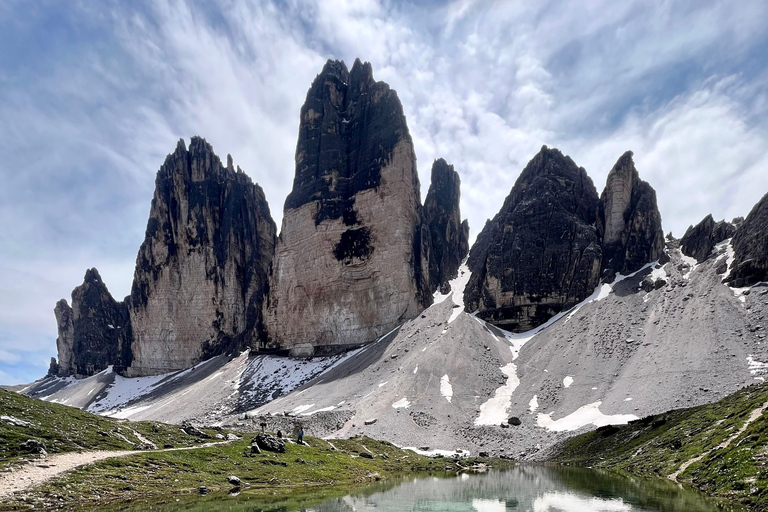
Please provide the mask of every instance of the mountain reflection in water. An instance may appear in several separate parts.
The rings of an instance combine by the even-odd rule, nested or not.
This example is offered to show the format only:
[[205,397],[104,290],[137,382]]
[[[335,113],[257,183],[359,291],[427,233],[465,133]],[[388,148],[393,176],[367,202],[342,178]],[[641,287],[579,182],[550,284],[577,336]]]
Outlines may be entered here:
[[639,479],[600,471],[578,468],[521,465],[509,470],[478,475],[440,476],[423,476],[379,484],[345,493],[337,489],[265,502],[263,498],[249,496],[247,489],[236,497],[211,495],[198,498],[174,498],[170,503],[132,503],[98,510],[134,512],[140,511],[173,512],[181,511],[282,512],[500,512],[720,512],[728,511],[743,512],[743,508],[722,504],[699,493],[663,479]]

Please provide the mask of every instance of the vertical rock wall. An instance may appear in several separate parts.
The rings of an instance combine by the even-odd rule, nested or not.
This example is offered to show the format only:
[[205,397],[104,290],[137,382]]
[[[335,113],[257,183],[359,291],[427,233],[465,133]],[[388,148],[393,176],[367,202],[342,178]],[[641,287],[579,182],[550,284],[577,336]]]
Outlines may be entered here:
[[763,281],[768,281],[768,194],[766,194],[752,209],[747,217],[738,227],[732,241],[734,253],[734,261],[727,279],[732,286],[739,287],[748,286]]
[[282,227],[275,254],[267,312],[269,334],[272,341],[298,355],[332,352],[371,341],[418,314],[431,300],[429,281],[429,230],[423,225],[419,183],[413,146],[397,94],[386,83],[374,81],[370,64],[357,61],[349,72],[341,61],[329,61],[312,84],[301,112],[299,136],[296,153],[296,173],[292,191],[286,200]]
[[536,327],[557,313],[579,302],[591,294],[599,281],[601,266],[601,240],[595,228],[598,195],[586,171],[556,149],[549,149],[545,146],[529,163],[520,175],[498,214],[486,224],[470,252],[468,264],[472,274],[465,290],[464,300],[468,311],[478,311],[478,316],[507,329],[520,332]]
[[664,253],[664,236],[661,221],[661,216],[658,210],[655,191],[648,183],[640,179],[632,158],[633,152],[629,151],[620,157],[608,175],[606,186],[601,196],[598,209],[597,221],[598,233],[602,238],[603,261],[602,265],[606,279],[611,280],[616,273],[627,274],[637,270],[646,264],[662,257]]
[[227,351],[249,347],[266,337],[261,306],[268,289],[267,275],[274,249],[276,228],[261,188],[239,169],[234,170],[230,156],[226,168],[203,138],[192,137],[188,151],[182,139],[158,172],[145,239],[139,251],[129,305],[133,333],[131,366],[125,372],[130,376],[156,374],[190,367],[205,358]]

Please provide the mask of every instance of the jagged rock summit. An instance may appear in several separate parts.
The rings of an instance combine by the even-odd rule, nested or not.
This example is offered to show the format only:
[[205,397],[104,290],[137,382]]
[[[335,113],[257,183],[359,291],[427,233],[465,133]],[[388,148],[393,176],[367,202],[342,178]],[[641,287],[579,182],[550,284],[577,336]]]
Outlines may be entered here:
[[431,172],[431,183],[424,204],[424,218],[429,227],[431,242],[431,248],[429,256],[429,279],[433,288],[439,287],[442,293],[447,293],[450,289],[448,281],[456,277],[459,266],[469,252],[469,225],[467,220],[462,221],[459,207],[460,193],[460,176],[443,158],[434,161]]
[[281,233],[277,245],[270,287],[268,326],[271,341],[299,356],[333,352],[372,341],[416,315],[431,302],[431,287],[429,281],[429,252],[431,244],[428,225],[424,222],[413,145],[398,96],[386,83],[374,81],[371,65],[356,60],[350,71],[342,61],[329,60],[311,85],[301,112],[293,189],[286,199]]
[[603,264],[604,276],[610,281],[616,273],[627,275],[648,263],[663,258],[665,244],[660,215],[657,204],[655,191],[648,183],[640,179],[632,158],[633,153],[628,151],[620,157],[607,177],[607,182],[599,203],[597,219],[598,234],[602,238]]
[[742,287],[768,280],[768,193],[754,207],[744,221],[740,223],[732,240],[734,255],[734,261],[727,279],[730,284],[735,287]]
[[75,288],[71,295],[72,303],[71,308],[65,299],[60,300],[54,309],[59,333],[57,340],[58,364],[50,367],[60,376],[68,376],[85,377],[101,371],[113,364],[119,371],[130,363],[131,326],[127,307],[125,303],[115,301],[95,268],[91,268],[85,272],[83,284]]
[[465,289],[464,302],[468,311],[478,311],[478,317],[515,332],[526,331],[541,324],[559,312],[579,302],[592,293],[600,278],[601,262],[601,240],[595,227],[599,199],[592,181],[585,171],[558,150],[544,146],[521,173],[498,214],[486,224],[470,252],[468,264],[472,274]]
[[715,245],[729,238],[733,237],[736,231],[736,225],[725,221],[715,222],[711,214],[705,217],[700,223],[695,226],[690,226],[680,241],[682,253],[695,259],[700,262],[704,261],[710,256]]
[[230,156],[225,167],[204,139],[193,136],[188,150],[182,139],[157,173],[156,186],[145,237],[138,254],[131,295],[123,302],[115,302],[95,269],[88,270],[83,284],[73,291],[71,309],[63,299],[55,307],[59,332],[58,347],[59,363],[52,366],[59,375],[88,376],[103,370],[111,364],[117,372],[130,376],[152,375],[187,368],[210,356],[254,345],[266,338],[261,306],[268,288],[267,274],[274,251],[276,228],[261,188],[238,168],[234,168]]

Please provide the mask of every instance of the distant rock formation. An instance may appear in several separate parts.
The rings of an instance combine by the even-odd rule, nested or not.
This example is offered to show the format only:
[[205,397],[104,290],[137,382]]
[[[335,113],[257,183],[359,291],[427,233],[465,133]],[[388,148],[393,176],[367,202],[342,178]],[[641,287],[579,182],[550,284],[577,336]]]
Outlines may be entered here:
[[523,170],[498,214],[486,224],[470,252],[468,264],[472,274],[465,290],[464,301],[468,311],[478,311],[478,316],[506,329],[521,332],[540,325],[557,313],[581,301],[593,292],[600,279],[601,263],[601,240],[595,227],[599,199],[593,183],[585,171],[558,150],[544,147]]
[[763,281],[768,281],[768,193],[754,207],[744,221],[740,223],[733,237],[732,242],[734,253],[734,260],[727,280],[731,286],[738,287],[748,286]]
[[710,256],[715,245],[725,240],[734,236],[736,232],[736,225],[725,221],[715,222],[711,214],[705,217],[700,223],[695,226],[690,226],[684,235],[681,240],[681,251],[686,255],[694,258],[700,262],[704,261]]
[[429,230],[424,224],[414,149],[398,96],[386,83],[374,81],[370,64],[356,60],[350,71],[342,61],[328,61],[309,89],[301,114],[293,189],[286,199],[281,233],[277,244],[272,274],[268,311],[268,329],[271,340],[298,356],[332,352],[371,341],[417,315],[431,300],[429,277]]
[[86,377],[99,372],[114,364],[117,370],[123,369],[130,360],[131,327],[127,308],[124,303],[115,301],[105,285],[96,269],[92,268],[86,272],[83,284],[75,288],[72,293],[72,307],[63,299],[58,302],[54,310],[58,327],[58,364],[51,364],[50,371],[54,371],[60,376]]
[[432,163],[431,182],[424,204],[424,219],[430,230],[431,244],[429,256],[429,281],[433,290],[439,288],[446,294],[450,289],[449,280],[457,276],[459,266],[469,251],[468,239],[469,235],[469,225],[466,219],[462,222],[459,204],[460,196],[460,178],[454,168],[441,158]]
[[633,162],[631,150],[620,157],[607,177],[606,186],[600,198],[597,219],[598,235],[602,238],[603,268],[604,277],[610,281],[617,272],[625,275],[637,270],[647,263],[657,260],[663,256],[665,244],[660,215],[657,205],[655,190],[646,182],[641,180]]
[[138,254],[129,307],[133,336],[131,347],[132,361],[125,373],[130,376],[157,374],[189,367],[206,358],[226,351],[245,348],[266,337],[262,313],[262,304],[268,288],[268,272],[274,251],[276,228],[262,189],[238,168],[234,168],[230,156],[225,167],[204,138],[192,137],[188,151],[182,139],[157,173],[156,186],[145,237]]

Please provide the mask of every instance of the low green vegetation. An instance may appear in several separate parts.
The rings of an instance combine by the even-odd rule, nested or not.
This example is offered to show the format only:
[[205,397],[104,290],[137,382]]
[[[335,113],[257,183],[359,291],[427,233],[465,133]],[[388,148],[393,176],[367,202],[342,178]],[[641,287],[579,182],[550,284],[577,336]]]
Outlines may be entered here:
[[[569,440],[561,444],[553,462],[622,471],[635,475],[669,477],[679,471],[686,463],[690,463],[676,478],[712,495],[737,501],[757,510],[768,510],[768,411],[756,418],[740,433],[755,411],[768,402],[768,383],[748,387],[718,402],[688,409],[677,410],[631,422],[625,426],[607,426]],[[720,448],[723,443],[728,443],[728,447]]]
[[[153,422],[132,422],[99,416],[75,408],[30,398],[16,393],[0,389],[0,468],[40,456],[40,447],[48,454],[96,450],[128,450],[146,447],[140,435],[160,448],[192,446],[205,441],[200,437],[186,434],[177,426]],[[209,435],[216,434],[208,430]]]

